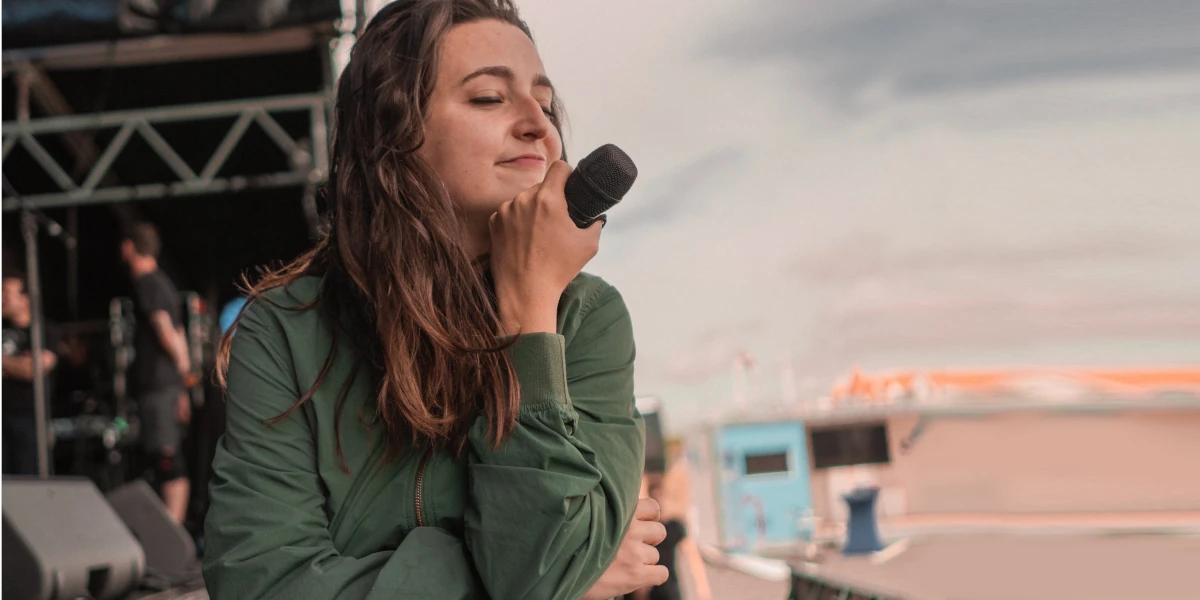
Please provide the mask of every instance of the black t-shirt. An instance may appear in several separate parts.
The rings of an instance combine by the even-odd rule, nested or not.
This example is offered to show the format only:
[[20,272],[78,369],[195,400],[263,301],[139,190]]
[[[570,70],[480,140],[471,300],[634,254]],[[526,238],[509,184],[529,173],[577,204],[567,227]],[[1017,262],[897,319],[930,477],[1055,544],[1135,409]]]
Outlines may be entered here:
[[[3,414],[7,416],[25,416],[32,417],[34,413],[34,394],[32,381],[3,377],[2,394]],[[3,324],[3,356],[18,356],[32,353],[32,336],[30,327],[19,328],[5,318]],[[54,323],[46,322],[43,332],[43,349],[57,353],[58,336]],[[46,381],[47,385],[46,392],[48,398],[52,396],[52,378],[47,376]]]
[[158,311],[164,311],[170,316],[172,327],[179,328],[182,324],[182,304],[179,293],[169,278],[160,269],[134,279],[134,302],[137,322],[135,336],[135,356],[131,370],[130,386],[134,394],[182,385],[182,379],[171,356],[161,343],[152,322],[151,315]]

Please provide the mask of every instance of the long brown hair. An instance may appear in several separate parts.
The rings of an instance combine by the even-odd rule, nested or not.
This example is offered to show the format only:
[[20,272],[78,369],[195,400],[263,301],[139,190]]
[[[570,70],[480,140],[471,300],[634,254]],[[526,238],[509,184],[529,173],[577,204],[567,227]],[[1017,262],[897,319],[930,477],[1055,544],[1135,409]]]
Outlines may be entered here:
[[[334,124],[330,142],[331,172],[325,191],[328,230],[313,248],[285,266],[265,272],[256,284],[245,286],[250,305],[267,291],[312,275],[322,277],[320,294],[315,301],[291,310],[309,310],[320,304],[334,326],[334,335],[349,335],[358,353],[354,374],[364,360],[379,376],[375,407],[392,455],[406,444],[445,447],[461,455],[473,421],[481,411],[489,418],[489,437],[497,446],[510,435],[516,420],[520,394],[515,372],[498,340],[499,322],[487,270],[467,249],[462,225],[436,171],[416,153],[425,141],[424,114],[437,78],[439,44],[444,35],[456,25],[489,19],[510,23],[533,37],[510,0],[398,0],[382,8],[364,30],[338,83]],[[336,340],[316,381],[278,421],[296,410],[321,387],[335,360]],[[218,378],[226,383],[232,327],[220,344]],[[335,409],[339,459],[341,455],[340,416],[353,375],[342,385]],[[551,119],[559,129],[561,110],[556,97]]]

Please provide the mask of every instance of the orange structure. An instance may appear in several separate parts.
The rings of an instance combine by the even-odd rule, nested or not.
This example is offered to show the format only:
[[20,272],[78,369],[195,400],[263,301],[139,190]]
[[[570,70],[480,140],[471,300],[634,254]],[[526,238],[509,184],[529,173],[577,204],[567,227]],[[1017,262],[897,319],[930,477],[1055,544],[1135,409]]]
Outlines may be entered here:
[[1107,369],[1050,367],[1030,368],[971,370],[902,371],[884,374],[866,375],[856,369],[846,382],[834,387],[831,396],[834,401],[852,398],[875,402],[901,395],[915,394],[923,386],[930,391],[959,391],[979,393],[985,395],[998,393],[1037,381],[1054,381],[1066,383],[1107,395],[1142,394],[1159,391],[1200,391],[1200,367]]

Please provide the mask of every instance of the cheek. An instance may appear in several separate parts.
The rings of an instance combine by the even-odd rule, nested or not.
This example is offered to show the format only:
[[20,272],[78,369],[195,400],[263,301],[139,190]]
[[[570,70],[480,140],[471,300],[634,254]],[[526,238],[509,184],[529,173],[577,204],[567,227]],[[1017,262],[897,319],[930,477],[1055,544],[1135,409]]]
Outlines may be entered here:
[[431,119],[426,127],[426,141],[419,152],[422,158],[428,162],[442,182],[454,202],[466,206],[485,192],[487,175],[486,168],[490,163],[487,141],[481,133],[462,119],[452,125]]
[[443,138],[430,136],[425,142],[419,150],[418,155],[430,165],[438,175],[443,177],[448,165],[444,162],[448,158],[445,152],[443,144]]
[[478,169],[479,162],[485,159],[490,146],[485,133],[478,127],[474,127],[471,120],[460,118],[456,119],[452,118],[435,120],[430,121],[426,129],[426,143],[423,148],[423,156],[437,168],[444,177],[452,176],[456,172]]
[[551,135],[551,139],[548,141],[549,151],[555,155],[555,159],[561,160],[564,151],[562,138],[556,129]]
[[424,142],[418,152],[419,156],[440,172],[444,166],[444,162],[448,157],[446,151],[447,146],[453,146],[452,141],[447,139],[451,132],[443,125],[443,120],[432,116],[425,122]]

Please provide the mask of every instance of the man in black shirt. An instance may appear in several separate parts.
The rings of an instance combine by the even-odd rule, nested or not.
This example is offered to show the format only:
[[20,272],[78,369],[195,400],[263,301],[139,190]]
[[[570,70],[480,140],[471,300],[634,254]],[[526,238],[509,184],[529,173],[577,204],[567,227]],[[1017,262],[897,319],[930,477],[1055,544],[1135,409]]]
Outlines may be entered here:
[[[5,268],[3,274],[3,381],[1,390],[3,409],[3,475],[37,475],[37,449],[31,325],[32,319],[30,300],[25,291],[24,275],[13,269]],[[47,324],[43,331],[43,348],[42,361],[44,372],[48,375],[55,367],[57,360],[54,350],[57,344],[52,328]]]
[[133,281],[137,325],[135,335],[135,357],[131,368],[130,387],[139,409],[142,442],[150,462],[149,476],[158,487],[168,512],[176,522],[182,524],[186,514],[189,488],[181,447],[183,422],[190,413],[190,401],[183,384],[190,367],[186,339],[183,332],[182,303],[176,286],[158,267],[157,259],[161,246],[157,230],[150,223],[139,223],[130,230],[121,243],[122,258],[129,267]]

